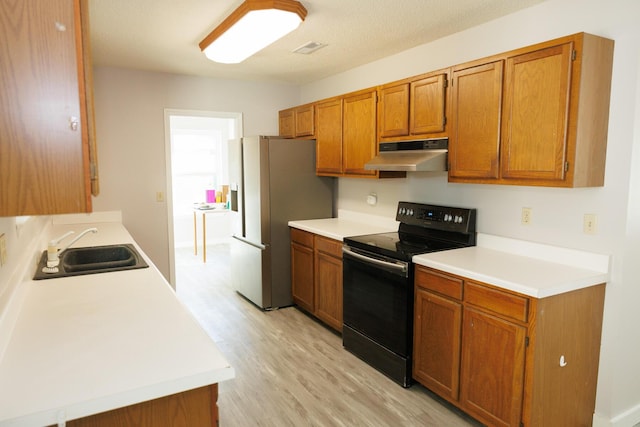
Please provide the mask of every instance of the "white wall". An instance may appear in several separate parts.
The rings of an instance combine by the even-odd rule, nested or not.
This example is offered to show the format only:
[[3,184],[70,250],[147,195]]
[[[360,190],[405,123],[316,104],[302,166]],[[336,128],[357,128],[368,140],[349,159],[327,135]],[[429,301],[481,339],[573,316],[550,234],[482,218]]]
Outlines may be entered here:
[[94,72],[95,105],[101,194],[94,199],[94,211],[121,210],[123,217],[123,223],[168,280],[169,276],[168,221],[166,204],[156,202],[156,191],[167,192],[167,184],[165,156],[164,109],[177,109],[243,113],[244,135],[278,133],[277,110],[297,105],[299,98],[299,88],[294,85],[257,83],[203,78],[111,68],[97,68]]
[[[640,289],[636,282],[640,276],[640,123],[640,2],[633,0],[550,0],[544,3],[494,21],[303,87],[300,104],[364,88],[582,31],[615,39],[615,47],[605,183],[603,188],[565,189],[459,184],[448,184],[445,173],[414,173],[405,179],[376,181],[360,179],[339,179],[338,208],[392,217],[398,200],[458,205],[478,208],[478,227],[481,232],[575,248],[612,255],[612,278],[607,287],[602,345],[594,425],[632,426],[640,421],[640,340],[638,336]],[[582,218],[585,213],[598,214],[598,230],[596,236],[582,233]],[[520,225],[520,210],[524,206],[533,208],[532,225]],[[365,199],[370,192],[377,192],[379,203],[374,208],[366,204]]]

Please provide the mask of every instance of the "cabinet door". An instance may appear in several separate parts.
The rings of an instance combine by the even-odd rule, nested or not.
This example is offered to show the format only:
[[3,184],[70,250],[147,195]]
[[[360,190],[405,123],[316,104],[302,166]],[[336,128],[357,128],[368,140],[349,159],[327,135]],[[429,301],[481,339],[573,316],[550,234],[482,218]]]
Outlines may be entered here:
[[316,316],[323,321],[338,331],[342,331],[343,319],[343,297],[342,274],[342,261],[341,259],[322,252],[316,252],[315,263],[315,282]]
[[454,71],[452,79],[452,111],[450,125],[449,162],[449,179],[454,182],[456,178],[475,179],[497,179],[499,175],[499,158],[502,88],[503,60]]
[[526,328],[465,306],[463,315],[464,319],[462,330],[462,356],[460,378],[460,401],[462,408],[481,420],[495,426],[520,426],[523,396],[525,341]]
[[29,1],[0,2],[0,81],[2,85],[0,92],[0,216],[15,216],[37,214],[55,214],[91,211],[88,140],[86,126],[85,93],[82,58],[83,47],[81,22],[75,19],[80,16],[80,0]]
[[314,108],[313,104],[309,104],[295,108],[295,137],[308,137],[314,135]]
[[425,134],[444,131],[445,125],[445,99],[446,77],[445,73],[440,75],[429,77],[411,82],[410,89],[411,93],[410,110],[410,131],[412,135]]
[[376,91],[370,91],[365,93],[352,95],[344,98],[343,127],[343,170],[345,175],[366,176],[376,176],[378,172],[370,170],[365,170],[364,165],[376,155],[377,142],[376,137]]
[[334,99],[329,101],[318,103],[315,108],[316,122],[316,173],[319,175],[327,174],[334,175],[342,173],[342,152],[343,140],[342,136],[343,104],[341,99]]
[[410,91],[408,82],[388,87],[384,87],[380,89],[380,110],[379,114],[380,128],[380,137],[404,136],[409,134],[409,95]]
[[293,138],[295,135],[295,124],[294,109],[289,109],[285,110],[279,111],[279,135],[283,138]]
[[310,312],[314,313],[314,258],[313,249],[299,244],[295,242],[291,242],[291,266],[292,294],[294,302],[301,307]]
[[506,63],[505,80],[505,103],[503,119],[503,139],[501,165],[503,178],[558,180],[564,180],[565,171],[568,118],[573,42],[560,45],[509,58]]
[[462,308],[461,303],[440,296],[417,286],[415,295],[414,324],[413,376],[421,383],[436,393],[455,401],[458,401],[460,358],[460,347]]

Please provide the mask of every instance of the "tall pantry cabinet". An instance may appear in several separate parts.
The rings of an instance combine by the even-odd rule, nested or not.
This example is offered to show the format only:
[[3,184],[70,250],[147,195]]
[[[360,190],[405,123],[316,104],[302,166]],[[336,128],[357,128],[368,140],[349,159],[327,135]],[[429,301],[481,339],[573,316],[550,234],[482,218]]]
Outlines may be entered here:
[[12,216],[82,212],[91,212],[91,194],[98,193],[93,123],[91,81],[91,68],[89,63],[88,4],[86,0],[24,0],[0,3],[0,36],[4,42],[0,44],[0,101],[0,216]]

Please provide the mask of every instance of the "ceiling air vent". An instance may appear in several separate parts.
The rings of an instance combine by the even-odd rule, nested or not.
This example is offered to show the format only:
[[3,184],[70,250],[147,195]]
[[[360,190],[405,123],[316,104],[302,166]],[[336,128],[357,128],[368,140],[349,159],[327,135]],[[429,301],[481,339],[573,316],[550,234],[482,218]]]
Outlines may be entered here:
[[295,53],[304,54],[310,54],[327,45],[317,42],[310,41],[292,51]]

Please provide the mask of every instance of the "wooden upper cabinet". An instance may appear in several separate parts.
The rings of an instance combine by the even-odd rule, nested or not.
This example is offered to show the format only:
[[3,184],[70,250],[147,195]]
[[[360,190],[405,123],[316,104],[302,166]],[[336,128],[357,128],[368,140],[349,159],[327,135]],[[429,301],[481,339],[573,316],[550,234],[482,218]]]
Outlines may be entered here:
[[279,136],[283,138],[295,138],[295,126],[294,107],[289,109],[279,111]]
[[379,133],[381,138],[409,135],[409,113],[410,83],[405,83],[397,84],[393,84],[384,86],[379,90],[380,98],[379,123]]
[[343,174],[355,176],[378,176],[376,171],[364,169],[364,165],[376,155],[377,150],[376,127],[376,111],[377,95],[375,89],[352,94],[343,98]]
[[[454,68],[452,95],[452,129],[450,143],[450,181],[566,187],[604,186],[609,105],[614,41],[584,33],[580,33],[459,66]],[[473,81],[465,73],[490,72],[486,67],[495,67],[497,63],[504,64],[500,97],[494,90],[475,88],[473,98],[466,95],[471,89],[463,80]],[[483,139],[473,141],[476,131]],[[480,84],[481,77],[476,75],[474,84]],[[487,118],[488,128],[479,125]],[[496,129],[496,111],[500,114]],[[498,78],[499,73],[494,72],[493,77]],[[485,77],[487,85],[491,78]],[[499,143],[494,145],[496,135]]]
[[411,82],[410,115],[410,131],[411,135],[427,134],[441,132],[445,131],[445,94],[447,82],[446,74],[438,74],[433,76],[422,78]]
[[295,108],[295,137],[309,137],[314,135],[314,127],[315,123],[314,114],[314,104],[309,104],[302,106]]
[[502,93],[503,60],[465,68],[456,68],[452,74],[452,102],[454,106],[449,125],[450,132],[449,155],[449,177],[497,179],[499,175],[499,153]]
[[342,135],[343,103],[341,98],[335,98],[329,100],[317,103],[315,113],[317,121],[316,132],[316,173],[319,175],[329,175],[334,176],[342,173],[342,161],[343,143]]
[[527,179],[563,180],[565,176],[565,168],[567,145],[568,120],[573,46],[573,42],[563,44],[508,58],[506,62],[504,119],[503,134],[503,147],[501,159],[503,178]]
[[279,136],[286,138],[290,138],[313,137],[315,132],[315,112],[313,103],[279,111]]
[[0,79],[3,89],[0,93],[0,216],[11,216],[91,212],[91,184],[92,172],[88,120],[94,116],[89,110],[91,99],[85,73],[91,69],[83,54],[88,51],[88,38],[82,26],[87,23],[86,2],[79,0],[53,0],[45,2],[30,0],[18,2],[0,2],[0,36],[4,42],[0,46]]
[[379,135],[382,140],[387,139],[391,140],[414,139],[423,135],[427,137],[434,133],[441,133],[445,131],[446,115],[446,96],[447,74],[439,71],[384,85],[379,88],[380,104],[378,116]]
[[364,170],[364,165],[377,154],[376,125],[376,89],[371,89],[352,93],[341,97],[332,98],[316,103],[315,107],[316,125],[316,171],[317,175],[346,177],[378,177],[378,171]]

